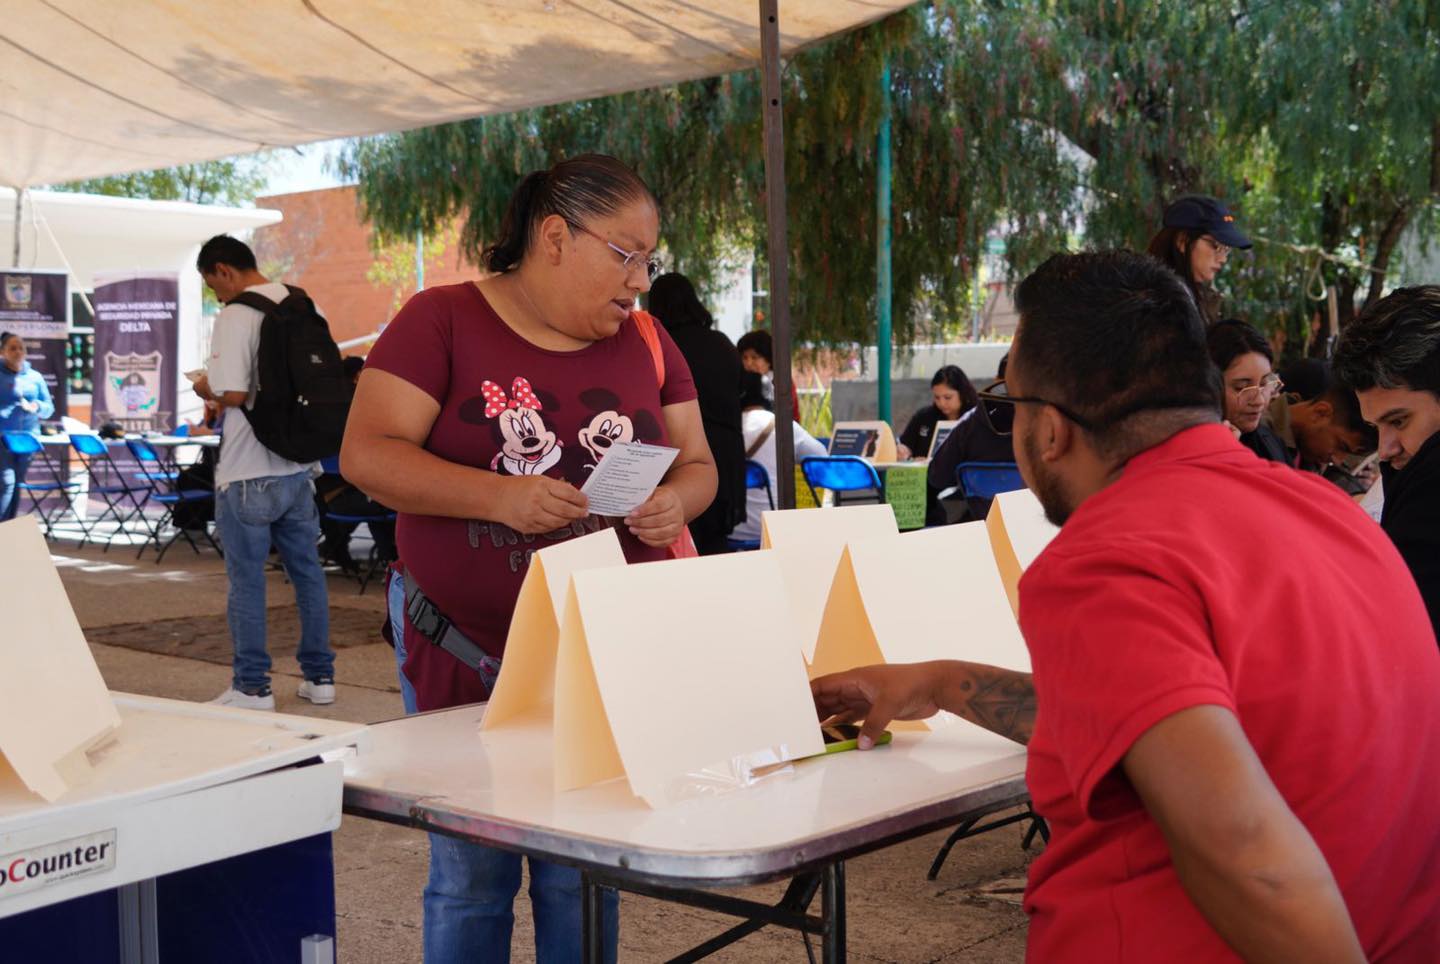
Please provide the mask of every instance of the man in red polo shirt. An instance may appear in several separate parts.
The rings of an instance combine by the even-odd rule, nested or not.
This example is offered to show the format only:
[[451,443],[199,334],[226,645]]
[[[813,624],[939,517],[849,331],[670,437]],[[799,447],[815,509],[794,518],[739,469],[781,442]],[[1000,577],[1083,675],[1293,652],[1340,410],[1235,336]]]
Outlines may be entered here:
[[[1420,595],[1390,540],[1343,493],[1321,479],[1255,458],[1218,423],[1218,382],[1206,359],[1203,322],[1179,279],[1147,258],[1120,252],[1053,257],[1018,288],[1021,320],[1004,389],[1014,407],[1014,448],[1021,472],[1061,531],[1020,583],[1020,623],[1032,656],[1033,676],[959,661],[865,668],[814,681],[818,713],[865,720],[863,745],[894,718],[915,719],[944,708],[1029,746],[1027,779],[1034,806],[1052,824],[1052,842],[1031,867],[1025,907],[1031,915],[1028,959],[1035,961],[1440,961],[1440,656]],[[1304,567],[1278,565],[1274,553],[1280,547]]]

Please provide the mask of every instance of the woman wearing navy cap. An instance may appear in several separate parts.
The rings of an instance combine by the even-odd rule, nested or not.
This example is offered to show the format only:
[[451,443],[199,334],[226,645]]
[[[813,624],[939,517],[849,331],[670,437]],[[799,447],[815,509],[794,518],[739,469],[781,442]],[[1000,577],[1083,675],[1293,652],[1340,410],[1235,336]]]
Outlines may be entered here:
[[1149,254],[1163,262],[1185,280],[1207,322],[1213,322],[1219,318],[1219,296],[1213,287],[1214,279],[1226,263],[1231,248],[1250,249],[1253,243],[1235,226],[1233,217],[1223,203],[1212,197],[1201,195],[1185,195],[1172,202],[1163,213],[1163,229],[1151,239],[1147,249]]

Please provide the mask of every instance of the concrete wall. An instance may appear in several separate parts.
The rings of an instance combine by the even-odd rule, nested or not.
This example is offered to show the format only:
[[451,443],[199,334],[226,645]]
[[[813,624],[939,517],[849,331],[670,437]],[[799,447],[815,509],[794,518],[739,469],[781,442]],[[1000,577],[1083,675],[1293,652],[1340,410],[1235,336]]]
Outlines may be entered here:
[[[915,411],[929,404],[931,378],[940,367],[949,364],[958,365],[979,389],[995,378],[999,362],[1009,349],[1009,343],[966,344],[919,346],[905,356],[893,358],[891,389],[892,418],[898,435]],[[878,419],[878,383],[874,375],[877,350],[869,347],[865,353],[866,378],[833,381],[831,388],[831,408],[835,421]]]

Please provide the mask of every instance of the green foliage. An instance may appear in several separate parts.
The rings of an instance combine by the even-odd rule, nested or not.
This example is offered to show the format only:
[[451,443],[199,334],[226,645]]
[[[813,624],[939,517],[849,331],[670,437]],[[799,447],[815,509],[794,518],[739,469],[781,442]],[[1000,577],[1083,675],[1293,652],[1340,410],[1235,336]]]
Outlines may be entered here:
[[[1247,232],[1267,242],[1233,261],[1221,279],[1226,312],[1299,337],[1310,315],[1306,283],[1336,285],[1347,317],[1355,294],[1372,295],[1371,276],[1385,277],[1399,234],[1411,224],[1433,231],[1440,168],[1440,5],[1432,0],[1329,0],[1324,5],[1266,0],[934,0],[792,56],[783,73],[792,303],[797,340],[821,346],[874,340],[876,137],[886,104],[879,82],[886,63],[891,73],[894,328],[897,343],[967,332],[986,234],[1004,234],[1006,270],[1014,277],[1078,238],[1088,245],[1144,247],[1167,200],[1189,190],[1230,200]],[[359,141],[342,162],[360,180],[361,201],[380,231],[398,236],[464,216],[463,249],[473,260],[496,231],[512,188],[525,173],[586,150],[609,152],[632,163],[653,187],[661,206],[663,246],[671,265],[706,287],[725,268],[763,254],[765,194],[758,73],[750,72]]]
[[55,186],[55,190],[154,200],[178,200],[201,204],[239,205],[251,202],[267,183],[271,161],[270,153],[260,153],[163,169],[78,181]]

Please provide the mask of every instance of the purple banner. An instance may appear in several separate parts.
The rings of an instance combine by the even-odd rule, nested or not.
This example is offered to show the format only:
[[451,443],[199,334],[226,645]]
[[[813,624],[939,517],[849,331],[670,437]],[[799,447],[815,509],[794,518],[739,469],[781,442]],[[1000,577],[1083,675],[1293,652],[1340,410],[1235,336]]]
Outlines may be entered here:
[[0,330],[19,334],[25,342],[28,360],[32,368],[43,375],[55,405],[54,421],[67,412],[68,373],[66,363],[70,300],[67,274],[61,273],[11,270],[0,270]]
[[173,431],[177,398],[178,274],[155,273],[143,275],[96,275],[97,286],[92,297],[95,314],[94,368],[91,424],[95,427],[114,421],[131,433]]
[[8,269],[0,271],[0,330],[16,333],[27,339],[63,339],[68,337],[69,299],[68,278],[66,274]]

